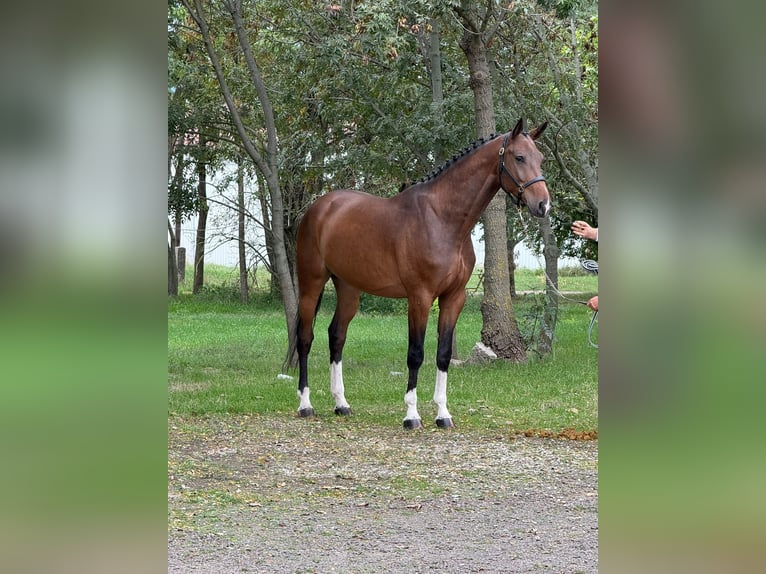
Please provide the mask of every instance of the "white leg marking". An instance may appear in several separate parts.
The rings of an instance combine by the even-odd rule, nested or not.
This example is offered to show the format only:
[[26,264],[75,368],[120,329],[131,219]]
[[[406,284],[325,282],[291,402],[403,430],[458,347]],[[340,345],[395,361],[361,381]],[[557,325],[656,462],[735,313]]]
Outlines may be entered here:
[[345,398],[344,391],[344,387],[342,369],[342,360],[337,363],[331,362],[330,367],[330,387],[331,393],[334,399],[336,408],[350,408]]
[[309,397],[310,393],[310,387],[305,387],[302,393],[298,391],[298,397],[300,400],[299,410],[309,409],[313,408],[310,401]]
[[417,410],[417,393],[416,389],[412,389],[405,394],[404,401],[407,407],[407,413],[404,420],[420,420],[420,416]]
[[438,407],[437,419],[452,419],[446,405],[447,399],[447,372],[445,371],[438,370],[437,373],[433,400]]

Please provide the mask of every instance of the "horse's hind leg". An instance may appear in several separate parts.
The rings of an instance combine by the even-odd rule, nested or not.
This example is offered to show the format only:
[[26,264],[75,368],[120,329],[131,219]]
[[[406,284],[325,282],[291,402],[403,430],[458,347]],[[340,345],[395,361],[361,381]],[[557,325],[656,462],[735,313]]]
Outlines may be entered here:
[[299,370],[298,397],[300,402],[298,412],[301,417],[309,417],[314,415],[314,410],[309,398],[310,392],[308,384],[308,357],[312,344],[314,336],[313,331],[313,322],[314,312],[318,301],[318,297],[312,301],[309,296],[301,294],[299,302],[299,315],[297,329],[297,346]]
[[360,299],[360,291],[333,275],[332,279],[335,286],[337,297],[337,303],[335,313],[328,329],[328,335],[330,355],[330,387],[335,403],[335,415],[351,415],[351,409],[345,397],[345,393],[342,370],[342,354],[346,339],[348,326],[358,310]]
[[310,281],[306,280],[300,281],[299,312],[297,331],[297,346],[299,370],[298,395],[300,402],[298,412],[301,417],[311,417],[315,413],[309,398],[310,392],[308,381],[308,357],[314,337],[313,324],[318,308],[323,290],[328,277],[319,275]]

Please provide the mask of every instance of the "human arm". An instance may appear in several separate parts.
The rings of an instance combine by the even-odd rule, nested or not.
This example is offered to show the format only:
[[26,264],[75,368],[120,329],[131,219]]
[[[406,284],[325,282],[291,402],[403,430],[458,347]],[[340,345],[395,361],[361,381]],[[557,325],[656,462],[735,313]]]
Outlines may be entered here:
[[583,221],[573,221],[571,228],[574,233],[579,236],[588,239],[598,242],[598,228],[593,228],[587,223]]

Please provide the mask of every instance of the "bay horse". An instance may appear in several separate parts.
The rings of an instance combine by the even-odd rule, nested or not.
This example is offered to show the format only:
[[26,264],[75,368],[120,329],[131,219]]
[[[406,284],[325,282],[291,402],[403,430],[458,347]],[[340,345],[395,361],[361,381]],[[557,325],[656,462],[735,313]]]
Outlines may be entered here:
[[378,296],[408,299],[408,381],[404,400],[407,412],[402,424],[407,430],[423,427],[418,411],[416,390],[419,369],[424,359],[424,341],[429,313],[434,301],[438,298],[438,340],[436,357],[437,373],[433,399],[437,406],[436,425],[443,428],[455,426],[446,404],[447,373],[451,358],[453,332],[466,299],[465,287],[474,268],[475,256],[470,234],[473,228],[499,188],[511,195],[517,206],[525,205],[533,216],[544,217],[550,209],[550,197],[541,169],[543,157],[534,142],[545,130],[547,122],[527,133],[521,118],[511,132],[474,143],[422,180],[390,198],[382,198],[354,190],[335,190],[317,199],[305,212],[297,232],[297,273],[299,297],[297,329],[291,336],[288,361],[297,349],[299,369],[298,396],[300,417],[314,416],[308,381],[308,357],[314,337],[313,326],[326,282],[332,279],[337,295],[336,309],[328,329],[330,356],[330,387],[337,415],[350,415],[351,409],[345,397],[342,366],[342,355],[349,323],[357,312],[362,291]]

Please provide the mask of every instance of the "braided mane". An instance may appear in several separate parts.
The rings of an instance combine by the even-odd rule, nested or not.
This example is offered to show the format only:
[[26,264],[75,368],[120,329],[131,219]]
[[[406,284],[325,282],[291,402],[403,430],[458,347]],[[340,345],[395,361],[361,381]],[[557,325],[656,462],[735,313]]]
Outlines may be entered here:
[[399,191],[401,191],[413,185],[430,181],[435,178],[457,161],[463,157],[469,154],[489,141],[497,137],[497,134],[493,133],[486,137],[481,137],[455,154],[443,164],[437,168],[435,168],[430,172],[419,180],[408,183],[403,183]]

